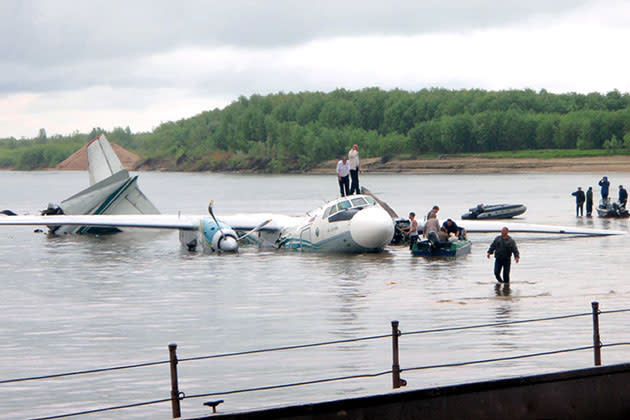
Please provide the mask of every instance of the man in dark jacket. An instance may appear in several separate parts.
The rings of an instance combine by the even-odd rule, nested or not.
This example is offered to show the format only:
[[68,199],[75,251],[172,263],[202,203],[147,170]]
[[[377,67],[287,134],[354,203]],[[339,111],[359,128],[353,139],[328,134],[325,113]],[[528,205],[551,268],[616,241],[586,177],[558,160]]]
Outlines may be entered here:
[[[517,264],[521,258],[515,242],[508,234],[508,227],[503,227],[500,235],[495,238],[487,252],[487,258],[489,259],[492,254],[495,253],[495,260],[494,273],[498,282],[503,283],[509,283],[509,279],[512,253]],[[503,280],[500,275],[503,268]]]
[[571,194],[576,197],[576,217],[579,216],[583,216],[583,209],[584,203],[586,199],[585,194],[581,187],[578,187],[576,191]]
[[589,187],[586,193],[586,207],[587,217],[591,217],[592,216],[593,204],[593,198],[592,187],[589,186]]
[[627,203],[628,198],[628,194],[625,188],[621,185],[619,185],[619,203],[621,207],[625,208]]
[[602,200],[605,204],[606,203],[608,199],[610,182],[607,177],[608,176],[604,176],[599,182],[599,186],[601,187],[601,192]]

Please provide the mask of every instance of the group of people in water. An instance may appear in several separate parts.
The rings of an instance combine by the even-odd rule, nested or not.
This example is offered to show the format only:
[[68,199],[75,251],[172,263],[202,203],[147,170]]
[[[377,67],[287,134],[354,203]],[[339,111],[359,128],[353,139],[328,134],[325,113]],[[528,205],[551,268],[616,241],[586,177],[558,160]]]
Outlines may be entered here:
[[[584,206],[586,203],[586,216],[591,218],[593,210],[593,191],[591,186],[589,186],[587,192],[583,191],[581,187],[579,187],[570,195],[575,196],[576,202],[576,217],[582,217],[584,213]],[[605,207],[609,204],[609,198],[610,182],[606,176],[604,176],[598,183],[601,189],[601,205]],[[618,200],[618,205],[625,210],[628,199],[628,191],[621,185],[619,185]]]
[[[409,248],[412,249],[414,244],[419,240],[421,234],[426,239],[433,238],[440,242],[448,241],[452,236],[462,239],[466,239],[466,232],[464,228],[459,226],[450,218],[440,225],[437,216],[440,207],[435,204],[426,215],[424,225],[421,233],[414,212],[409,212],[409,227],[403,228],[409,239]],[[512,254],[518,264],[520,256],[515,242],[508,234],[508,228],[504,227],[500,235],[496,237],[490,246],[487,253],[488,259],[494,253],[495,260],[494,275],[499,283],[509,283],[510,266]],[[358,145],[354,144],[345,157],[338,161],[336,171],[341,196],[343,197],[354,194],[360,194],[359,177],[359,156]],[[592,210],[592,188],[588,188],[591,193],[591,204],[590,211],[587,203],[588,216]],[[583,198],[584,194],[579,187],[574,196],[580,191]],[[586,197],[581,201],[583,206]],[[627,192],[625,198],[627,202]],[[503,277],[500,276],[503,271]]]
[[[520,254],[517,245],[513,238],[509,236],[509,231],[507,227],[503,227],[500,234],[492,242],[487,252],[487,258],[494,254],[495,258],[494,271],[495,277],[499,283],[509,283],[510,279],[510,269],[512,256],[514,256],[515,262],[518,263],[520,259]],[[440,241],[448,241],[452,236],[462,239],[466,239],[466,232],[464,228],[457,225],[450,217],[441,226],[437,218],[437,214],[439,211],[439,206],[435,205],[426,215],[422,234],[425,239],[430,239],[433,234]],[[402,229],[408,234],[409,240],[409,246],[411,250],[414,245],[419,239],[420,233],[415,212],[409,212],[409,227]]]
[[421,232],[423,237],[428,239],[432,234],[436,236],[439,241],[448,241],[451,236],[452,235],[461,239],[465,238],[465,229],[458,226],[450,217],[441,226],[437,218],[437,214],[439,211],[439,206],[435,205],[427,214],[425,217],[425,222],[422,231],[420,232],[415,212],[409,212],[409,226],[403,229],[407,234],[409,238],[409,245],[410,250],[418,240]]

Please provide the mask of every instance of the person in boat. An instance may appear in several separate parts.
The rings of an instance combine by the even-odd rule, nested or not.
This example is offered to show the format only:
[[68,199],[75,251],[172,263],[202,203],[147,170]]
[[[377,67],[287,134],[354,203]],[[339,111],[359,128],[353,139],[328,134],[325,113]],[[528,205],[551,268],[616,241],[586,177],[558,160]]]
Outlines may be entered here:
[[354,144],[351,149],[348,153],[348,160],[350,173],[351,183],[350,190],[350,194],[360,194],[359,180],[358,176],[359,170],[359,158],[358,145]]
[[576,197],[576,217],[583,216],[584,204],[586,200],[585,194],[581,187],[578,187],[576,191],[571,194],[571,195]]
[[[515,262],[518,263],[520,259],[520,255],[515,241],[509,235],[509,231],[507,227],[503,227],[500,235],[496,237],[490,246],[487,252],[488,260],[493,253],[495,256],[494,275],[498,282],[503,283],[509,283],[510,277],[511,257],[514,255]],[[501,278],[501,271],[503,271],[503,278]]]
[[411,250],[413,246],[417,241],[419,237],[417,220],[415,218],[415,213],[410,211],[409,215],[409,219],[410,223],[408,228],[402,228],[403,231],[407,232],[409,240],[409,247]]
[[465,229],[457,225],[453,220],[449,218],[442,224],[441,231],[446,233],[446,240],[448,240],[452,234],[459,239],[463,239],[465,236]]
[[349,195],[349,171],[350,171],[348,162],[345,156],[338,162],[336,170],[340,191],[341,197],[345,197],[345,196]]
[[425,221],[429,219],[429,216],[433,213],[437,219],[437,214],[439,211],[439,206],[435,205],[434,205],[430,211],[429,211],[425,217]]
[[587,217],[591,217],[592,216],[593,204],[593,197],[592,186],[589,186],[588,190],[586,192],[586,209]]
[[610,183],[606,175],[599,181],[599,185],[601,188],[601,192],[602,200],[605,204],[607,202],[609,193],[609,189]]
[[430,233],[432,232],[436,234],[440,231],[440,226],[437,217],[436,213],[432,212],[430,212],[427,217],[427,220],[424,225],[423,232],[423,238],[427,238]]
[[622,208],[626,208],[627,201],[628,199],[628,195],[627,190],[622,186],[624,185],[619,185],[619,194],[618,198],[619,204]]

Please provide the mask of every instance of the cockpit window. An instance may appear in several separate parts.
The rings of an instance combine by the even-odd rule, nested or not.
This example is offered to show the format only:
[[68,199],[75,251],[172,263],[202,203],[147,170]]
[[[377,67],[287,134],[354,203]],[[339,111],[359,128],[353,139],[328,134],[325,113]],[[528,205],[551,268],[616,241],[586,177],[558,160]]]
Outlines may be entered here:
[[322,219],[324,219],[333,213],[332,210],[337,208],[334,206],[330,206],[325,210],[323,214]]
[[363,198],[362,197],[352,198],[351,200],[353,207],[356,207],[363,206],[367,205],[367,201]]
[[341,211],[352,207],[350,202],[346,200],[347,201],[342,201],[337,204],[337,207],[339,211]]
[[373,205],[376,205],[376,201],[371,197],[370,196],[366,196],[365,198],[368,202],[369,203]]

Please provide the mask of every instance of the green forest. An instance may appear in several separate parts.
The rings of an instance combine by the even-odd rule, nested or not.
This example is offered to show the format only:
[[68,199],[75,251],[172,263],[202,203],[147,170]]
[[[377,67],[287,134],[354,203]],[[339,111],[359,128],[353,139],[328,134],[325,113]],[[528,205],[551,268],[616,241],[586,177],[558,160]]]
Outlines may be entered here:
[[579,94],[575,93],[555,94],[542,90],[508,90],[504,91],[425,89],[415,92],[366,88],[354,91],[339,89],[328,93],[308,92],[242,96],[224,108],[206,111],[190,118],[161,124],[151,132],[133,133],[129,127],[107,131],[96,127],[89,133],[47,136],[45,128],[40,129],[38,137],[30,139],[0,139],[0,167],[26,170],[53,167],[99,134],[104,133],[110,141],[139,154],[145,166],[190,171],[214,170],[219,171],[246,170],[265,172],[305,171],[327,160],[341,158],[354,143],[360,144],[361,157],[406,158],[446,155],[486,154],[496,157],[513,156],[529,151],[544,157],[630,153],[630,95],[616,90],[606,93]]

